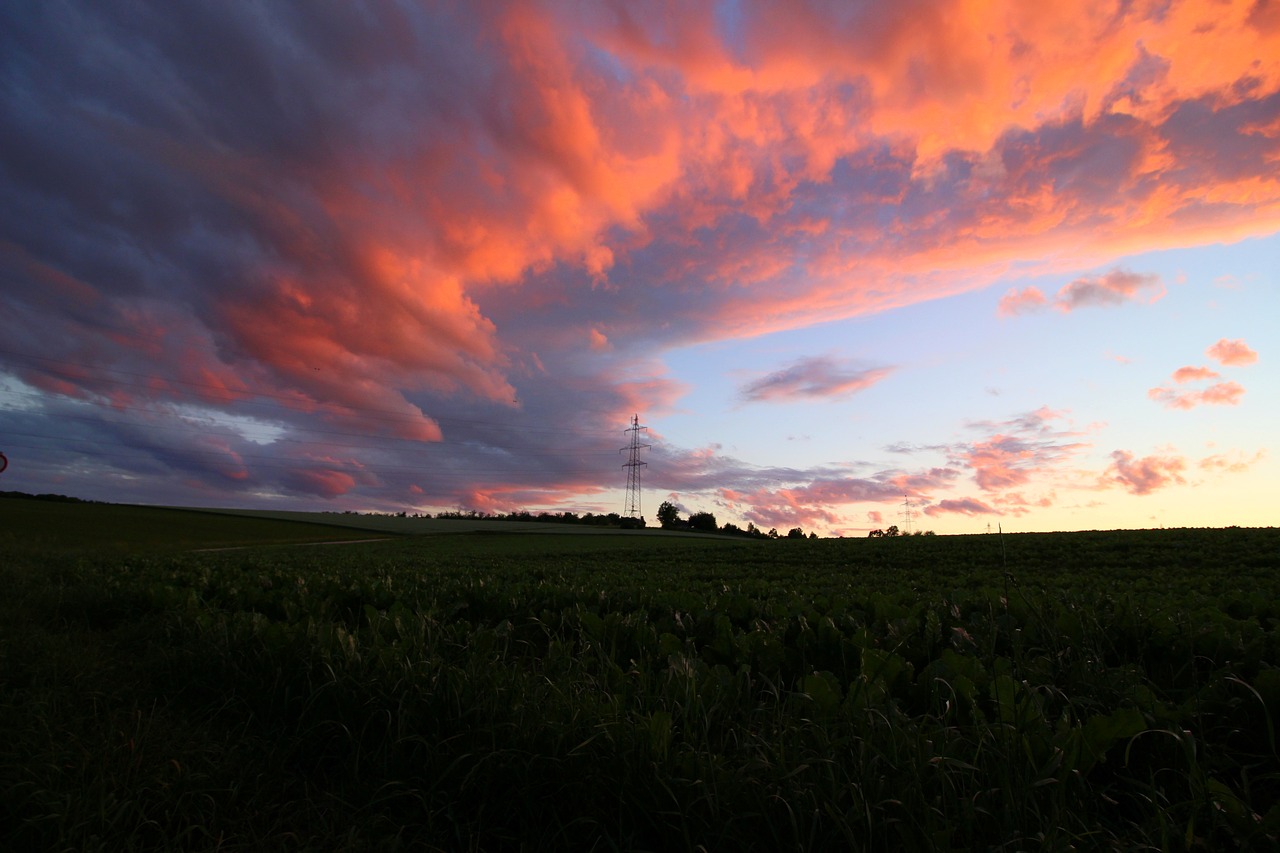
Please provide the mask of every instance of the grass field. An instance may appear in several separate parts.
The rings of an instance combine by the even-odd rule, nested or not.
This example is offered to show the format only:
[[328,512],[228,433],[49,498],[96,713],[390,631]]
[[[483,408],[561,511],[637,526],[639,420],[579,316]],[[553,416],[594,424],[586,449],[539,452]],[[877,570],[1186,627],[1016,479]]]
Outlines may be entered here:
[[[410,537],[332,548],[266,548],[179,554],[199,536],[170,524],[131,539],[147,546],[97,553],[57,538],[36,549],[20,528],[0,543],[0,781],[0,850],[833,850],[1275,849],[1280,839],[1280,771],[1275,740],[1280,701],[1280,530],[1198,530],[852,540],[732,541],[681,537],[469,534]],[[149,530],[145,517],[117,507],[119,525]]]
[[398,531],[327,523],[329,516],[318,514],[295,514],[291,517],[275,518],[268,515],[233,515],[219,512],[81,502],[64,502],[0,496],[0,545],[12,549],[59,552],[132,552],[154,550],[173,551],[251,545],[288,544],[368,538]]

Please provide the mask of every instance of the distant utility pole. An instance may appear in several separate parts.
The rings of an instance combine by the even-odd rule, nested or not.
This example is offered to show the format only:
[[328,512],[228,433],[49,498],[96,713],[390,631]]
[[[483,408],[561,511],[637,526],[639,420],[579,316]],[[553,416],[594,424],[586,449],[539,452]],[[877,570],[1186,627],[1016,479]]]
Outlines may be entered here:
[[623,431],[631,434],[628,447],[620,449],[629,451],[629,461],[622,466],[627,470],[627,484],[626,507],[624,514],[628,517],[641,518],[641,469],[648,464],[639,460],[639,450],[648,449],[652,445],[640,443],[640,432],[648,428],[638,424],[638,415],[633,415],[631,426]]
[[911,527],[914,516],[913,512],[914,506],[910,501],[908,496],[904,495],[903,510],[903,532],[905,536],[913,532]]

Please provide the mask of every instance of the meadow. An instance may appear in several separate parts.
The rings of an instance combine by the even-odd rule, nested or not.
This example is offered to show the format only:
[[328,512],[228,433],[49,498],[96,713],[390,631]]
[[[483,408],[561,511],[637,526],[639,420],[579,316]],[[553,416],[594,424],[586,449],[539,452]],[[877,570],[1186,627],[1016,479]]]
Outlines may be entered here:
[[1088,850],[1275,849],[1280,839],[1280,770],[1275,743],[1280,694],[1280,529],[1183,530],[767,541],[564,534],[448,533],[328,547],[283,546],[297,528],[254,527],[268,544],[226,552],[194,549],[245,538],[241,527],[181,533],[182,550],[135,515],[133,534],[89,548],[0,521],[0,848],[12,850]]

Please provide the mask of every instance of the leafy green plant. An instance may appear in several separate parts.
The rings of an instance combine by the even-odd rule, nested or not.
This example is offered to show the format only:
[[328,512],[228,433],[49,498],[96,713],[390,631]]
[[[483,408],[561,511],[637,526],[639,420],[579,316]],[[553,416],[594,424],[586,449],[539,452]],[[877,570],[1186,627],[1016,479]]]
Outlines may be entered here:
[[10,736],[0,749],[0,842],[8,849],[570,849],[1098,849],[1272,849],[1280,836],[1275,722],[1280,698],[1279,532],[1228,530],[1005,536],[1003,544],[988,537],[910,537],[897,542],[798,539],[787,546],[683,537],[458,535],[371,543],[336,550],[265,548],[209,553],[104,554],[13,548],[0,567],[0,722]]

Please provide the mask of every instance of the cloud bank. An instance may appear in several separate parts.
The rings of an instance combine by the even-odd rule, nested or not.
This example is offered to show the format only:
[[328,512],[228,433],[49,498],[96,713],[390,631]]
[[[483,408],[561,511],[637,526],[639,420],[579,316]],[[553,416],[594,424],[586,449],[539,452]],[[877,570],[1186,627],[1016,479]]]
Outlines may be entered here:
[[[1040,6],[1007,0],[959,10],[952,4],[674,3],[651,15],[623,2],[416,4],[7,4],[0,13],[0,376],[7,394],[0,429],[24,447],[21,475],[39,489],[190,504],[307,501],[357,507],[587,505],[615,478],[617,432],[633,412],[670,412],[687,387],[663,371],[661,352],[694,342],[745,338],[893,309],[987,287],[1015,262],[1031,273],[1057,273],[1063,253],[1089,269],[1120,253],[1239,239],[1280,230],[1280,25],[1260,4],[1190,2]],[[689,482],[741,490],[743,513],[769,519],[832,517],[839,501],[884,500],[901,485],[886,471],[848,482],[810,471],[801,487],[781,486],[722,459]],[[946,484],[970,478],[983,496],[1021,488],[1074,452],[1068,437],[1001,430],[955,450]],[[817,355],[750,382],[739,390],[747,403],[838,398],[884,380],[890,368],[865,369]],[[1155,276],[1119,270],[1071,279],[1051,301],[1034,287],[1006,296],[1001,313],[1107,306],[1159,298]],[[1257,360],[1242,341],[1221,340],[1208,354],[1225,367]],[[1230,381],[1200,391],[1192,404],[1238,402],[1243,388]],[[1144,480],[1117,467],[1117,481]]]

